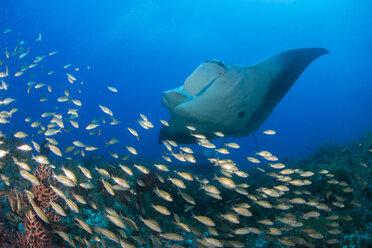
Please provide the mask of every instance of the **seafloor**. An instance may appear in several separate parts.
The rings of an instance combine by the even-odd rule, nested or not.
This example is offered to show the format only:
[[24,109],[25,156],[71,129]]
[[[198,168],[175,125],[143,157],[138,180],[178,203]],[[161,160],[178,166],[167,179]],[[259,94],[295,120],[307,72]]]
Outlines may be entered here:
[[[362,138],[350,143],[340,144],[324,144],[306,158],[281,160],[292,180],[289,182],[278,176],[278,169],[266,165],[258,164],[253,166],[247,171],[248,177],[232,177],[237,187],[233,189],[214,179],[215,175],[227,177],[228,173],[204,159],[194,165],[200,168],[212,168],[210,172],[198,175],[196,171],[188,171],[187,166],[168,166],[169,171],[155,169],[154,163],[164,163],[160,161],[144,161],[139,158],[121,161],[132,170],[135,175],[131,176],[122,170],[117,162],[91,156],[81,160],[68,160],[51,155],[48,150],[42,151],[49,159],[50,164],[41,165],[29,154],[15,148],[20,145],[18,139],[3,137],[1,148],[9,153],[1,158],[0,173],[0,247],[206,247],[372,247],[372,167],[372,133],[367,133]],[[76,175],[76,185],[69,187],[54,178],[52,173],[62,174],[62,166]],[[30,171],[39,181],[39,185],[32,183],[21,176],[16,161],[23,161],[31,167]],[[130,186],[126,188],[113,186],[112,175],[126,180]],[[220,198],[200,188],[208,182],[220,191]],[[184,180],[176,173],[180,171],[189,172],[193,176],[193,181]],[[161,214],[154,209],[153,205],[160,205],[169,210],[170,215]],[[88,179],[78,168],[80,164],[91,171],[92,179]],[[164,200],[159,193],[154,193],[157,189],[167,191],[173,200]],[[186,185],[185,189],[172,183],[168,178],[179,178]],[[61,205],[66,215],[59,214],[51,205],[51,201]],[[200,222],[195,216],[208,216],[213,223]],[[195,204],[186,201],[180,191],[186,193],[194,199]],[[135,169],[134,163],[150,169],[148,173]],[[52,185],[61,190],[65,196],[60,198],[50,186]],[[229,213],[237,218],[238,224],[222,216]],[[95,166],[104,169],[109,173],[108,177],[103,176],[104,172],[95,170]],[[92,189],[77,186],[83,182],[89,182]],[[276,187],[281,184],[287,186],[288,190],[279,191]],[[71,199],[75,204],[76,210],[68,204],[66,199]],[[30,200],[26,194],[27,190],[34,197]],[[111,193],[107,181],[114,190]],[[306,178],[304,172],[309,172]],[[81,196],[80,201],[76,195]]]

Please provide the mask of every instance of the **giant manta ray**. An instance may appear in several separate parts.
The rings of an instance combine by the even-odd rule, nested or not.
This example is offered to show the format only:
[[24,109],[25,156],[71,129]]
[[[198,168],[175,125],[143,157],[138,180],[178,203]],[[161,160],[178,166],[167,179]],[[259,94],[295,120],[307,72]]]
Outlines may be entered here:
[[285,51],[270,57],[254,65],[244,66],[225,63],[217,60],[206,61],[200,64],[185,81],[183,85],[172,90],[165,91],[162,96],[162,103],[168,110],[170,114],[169,126],[162,126],[159,136],[159,142],[166,139],[172,140],[183,144],[196,142],[195,138],[186,126],[192,126],[197,129],[193,133],[203,134],[209,139],[217,138],[214,132],[221,132],[230,137],[239,137],[251,134],[266,120],[280,101],[309,64],[322,55],[329,53],[325,48],[303,48]]

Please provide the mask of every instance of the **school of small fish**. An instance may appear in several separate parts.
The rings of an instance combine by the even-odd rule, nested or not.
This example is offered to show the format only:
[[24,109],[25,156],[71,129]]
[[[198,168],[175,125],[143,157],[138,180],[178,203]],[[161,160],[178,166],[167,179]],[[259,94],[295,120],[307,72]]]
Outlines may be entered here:
[[[210,141],[193,126],[185,126],[198,141],[194,147],[182,146],[171,140],[163,140],[164,154],[153,162],[143,161],[137,149],[141,141],[141,136],[156,126],[147,115],[139,114],[138,126],[127,127],[115,118],[114,112],[104,103],[97,103],[97,116],[87,124],[79,120],[80,112],[84,111],[85,102],[80,99],[84,84],[79,78],[79,72],[83,69],[68,63],[60,68],[44,69],[49,58],[58,52],[54,51],[34,57],[32,49],[22,40],[13,47],[1,47],[0,64],[1,93],[0,106],[0,179],[4,184],[1,188],[0,197],[6,196],[15,215],[27,214],[28,218],[37,218],[49,228],[55,228],[49,233],[66,247],[216,247],[250,247],[248,241],[261,239],[272,247],[316,247],[341,244],[338,236],[343,232],[342,226],[354,219],[343,209],[358,208],[363,204],[354,198],[352,185],[344,178],[337,178],[325,168],[316,170],[289,167],[276,156],[265,150],[250,154],[240,151],[247,158],[246,163],[253,167],[248,171],[241,170],[239,165],[228,157],[231,151],[241,149],[239,143],[225,142],[221,147]],[[17,87],[25,92],[25,99],[38,96],[40,101],[32,109],[37,113],[39,104],[47,104],[48,111],[41,113],[39,118],[28,116],[19,117],[21,111],[16,106],[18,100],[6,95],[10,87]],[[41,186],[45,179],[35,172],[39,165],[51,171],[49,189],[56,194],[49,202],[45,202],[49,213],[29,188]],[[68,147],[61,147],[57,141],[75,129],[95,136],[106,144],[104,148],[87,142],[74,135]],[[189,171],[188,166],[199,166],[200,150],[210,150],[215,155],[207,158],[214,168],[214,175],[200,175]],[[102,131],[111,125],[122,125],[123,132],[127,132],[135,138],[136,143],[126,143],[114,137],[101,136]],[[15,202],[9,195],[12,187],[16,187],[24,193],[26,205],[22,206],[19,199]],[[24,130],[9,131],[9,127],[16,118],[24,120]],[[103,149],[111,155],[107,160],[94,159],[94,151]],[[57,227],[51,225],[50,212],[55,213],[61,220],[61,225]],[[114,86],[104,86],[110,91],[106,94],[121,94]],[[313,184],[324,188],[324,192],[313,191]],[[58,75],[64,78],[64,82],[52,83]],[[9,140],[15,140],[17,146],[8,148]],[[110,149],[114,146],[120,146],[122,154]],[[44,81],[31,75],[43,73]],[[223,133],[215,129],[215,134],[225,140]],[[264,134],[275,135],[277,131],[267,130]],[[40,33],[34,42],[42,42]],[[160,120],[159,125],[169,125],[166,121]],[[5,30],[1,35],[7,35],[12,30]],[[11,176],[6,171],[11,171],[16,174]],[[16,77],[17,85],[12,84]]]

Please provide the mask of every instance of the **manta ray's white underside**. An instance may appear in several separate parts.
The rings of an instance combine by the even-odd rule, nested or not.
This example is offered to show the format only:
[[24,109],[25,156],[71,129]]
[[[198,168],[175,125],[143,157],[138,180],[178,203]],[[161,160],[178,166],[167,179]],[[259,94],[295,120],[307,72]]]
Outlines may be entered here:
[[195,138],[191,134],[190,130],[185,127],[189,125],[196,128],[195,133],[203,134],[210,139],[215,138],[214,132],[218,131],[232,137],[239,137],[247,135],[253,132],[264,122],[297,79],[311,62],[320,56],[329,53],[325,48],[304,48],[285,51],[270,57],[257,64],[250,66],[243,66],[224,63],[216,60],[207,61],[198,66],[185,81],[183,85],[175,89],[164,92],[162,98],[162,103],[169,111],[170,115],[169,126],[163,126],[159,136],[159,141],[167,139],[176,141],[180,143],[195,143]]

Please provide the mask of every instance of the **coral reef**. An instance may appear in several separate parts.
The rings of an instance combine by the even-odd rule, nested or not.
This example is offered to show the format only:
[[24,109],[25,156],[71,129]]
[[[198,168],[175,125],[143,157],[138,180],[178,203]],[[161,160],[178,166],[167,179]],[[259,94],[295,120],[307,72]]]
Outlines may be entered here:
[[42,223],[31,210],[25,214],[23,221],[24,228],[24,232],[19,231],[18,233],[17,244],[19,248],[24,248],[28,247],[33,248],[45,248],[52,247],[52,240],[50,235],[50,231],[45,227],[44,227]]
[[[2,170],[0,213],[0,246],[5,247],[70,247],[77,240],[82,247],[104,246],[117,248],[116,237],[129,241],[137,247],[200,247],[207,246],[205,239],[218,238],[225,241],[225,247],[229,247],[230,242],[234,242],[235,247],[283,247],[285,243],[297,245],[297,247],[371,247],[372,214],[371,209],[372,154],[370,149],[372,134],[367,134],[360,140],[347,144],[326,144],[321,146],[308,157],[301,159],[281,159],[286,168],[293,171],[292,179],[298,179],[300,174],[305,171],[311,171],[315,173],[311,178],[311,186],[296,187],[284,182],[291,189],[284,198],[278,200],[263,194],[263,190],[270,188],[277,184],[278,171],[265,164],[250,167],[248,178],[239,177],[233,178],[237,185],[250,184],[247,188],[239,194],[224,187],[220,187],[214,175],[220,172],[215,169],[209,174],[200,175],[193,171],[194,182],[186,182],[188,189],[179,189],[172,184],[168,177],[177,177],[177,171],[192,171],[185,167],[173,165],[174,173],[154,170],[153,164],[159,161],[146,161],[139,158],[123,162],[129,168],[133,162],[150,169],[148,173],[142,173],[133,168],[134,176],[125,175],[119,166],[107,166],[107,160],[103,159],[95,161],[88,157],[86,161],[54,159],[52,163],[63,166],[75,174],[77,182],[88,183],[95,189],[91,190],[81,187],[68,187],[56,182],[52,175],[52,168],[48,165],[34,164],[31,159],[24,156],[20,160],[29,161],[34,168],[33,174],[40,181],[39,185],[32,184],[19,177],[12,160],[8,159],[7,170]],[[69,211],[67,216],[62,218],[51,208],[50,200],[63,205],[62,199],[50,188],[54,184],[66,194],[66,198],[74,199],[76,194],[82,195],[87,203],[78,202],[79,214]],[[270,204],[287,203],[294,199],[303,199],[307,202],[316,201],[325,208],[316,209],[319,215],[315,218],[309,218],[304,214],[315,210],[312,205],[290,203],[287,211],[262,207],[257,204],[255,197],[261,197]],[[103,168],[111,175],[118,175],[126,180],[131,187],[128,191],[115,186],[115,196],[111,196],[103,184],[104,177],[96,167]],[[231,207],[249,202],[249,211],[254,215],[247,217],[241,217],[239,225],[226,223],[221,214],[232,213]],[[184,241],[172,241],[158,235],[144,224],[141,218],[150,217],[170,233],[180,234]],[[218,187],[222,201],[206,195],[201,188],[203,179]],[[49,224],[40,219],[26,197],[25,190],[30,190],[34,197],[34,203],[46,214]],[[216,228],[207,227],[192,218],[196,215],[213,216]],[[158,204],[170,209],[173,217],[157,215],[152,206]],[[167,191],[173,198],[173,202],[166,202],[154,193],[155,188]],[[243,236],[232,237],[231,232],[238,227],[248,227],[254,230]],[[116,224],[107,218],[108,212],[120,218],[126,227],[118,229]],[[301,224],[300,228],[295,228],[290,225],[279,225],[277,221],[286,218],[296,220],[296,224]],[[91,170],[92,178],[88,180],[78,169],[78,164]],[[194,198],[196,205],[187,204],[179,192],[187,193]],[[96,234],[88,237],[89,229],[77,223],[77,219],[84,221]],[[277,237],[270,232],[278,227],[285,237]],[[173,223],[187,223],[191,231],[186,231]],[[115,233],[111,240],[109,231]],[[53,172],[60,171],[59,165]],[[108,161],[112,165],[116,163]]]
[[20,222],[22,228],[17,233],[17,238],[12,241],[14,247],[14,240],[16,240],[16,246],[20,248],[40,248],[55,247],[53,239],[54,235],[51,230],[58,230],[63,228],[61,219],[51,207],[50,201],[56,201],[58,198],[57,194],[49,186],[54,184],[53,179],[51,176],[51,169],[46,165],[39,165],[35,170],[33,174],[37,177],[40,183],[39,185],[32,184],[32,191],[35,203],[47,217],[49,223],[46,223],[39,218],[34,211],[23,192],[26,188],[25,186],[21,189],[16,188],[12,188],[9,193],[8,198],[9,206],[11,210],[11,214],[15,220],[12,225],[15,230],[17,230]]

